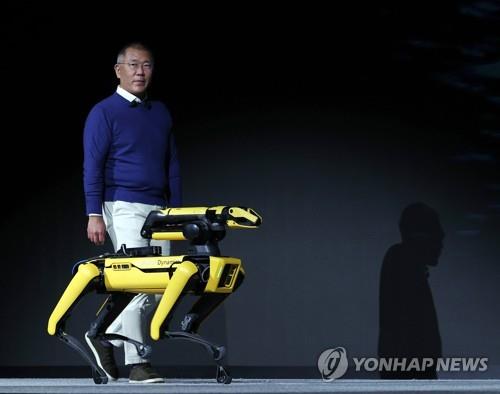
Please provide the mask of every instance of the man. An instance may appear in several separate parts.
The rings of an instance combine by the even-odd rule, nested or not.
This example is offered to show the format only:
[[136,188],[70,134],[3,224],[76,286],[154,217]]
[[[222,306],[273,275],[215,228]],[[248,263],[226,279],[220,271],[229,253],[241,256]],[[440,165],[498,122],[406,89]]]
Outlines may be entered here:
[[[155,209],[181,205],[181,190],[179,166],[174,138],[171,132],[171,118],[168,110],[161,102],[150,100],[146,93],[153,75],[154,61],[152,52],[141,43],[130,43],[119,52],[114,70],[120,83],[115,93],[94,106],[87,117],[84,130],[84,187],[88,220],[87,234],[90,241],[97,245],[104,244],[107,230],[116,251],[124,244],[128,247],[148,246],[148,240],[141,238],[140,230],[148,213]],[[125,346],[125,364],[132,366],[129,377],[130,383],[149,383],[164,382],[163,378],[154,371],[148,361],[138,355],[135,346],[115,340],[112,344],[89,338],[86,333],[86,340],[100,366],[111,381],[119,378],[113,352],[113,346]],[[122,335],[143,343],[146,339],[145,318],[156,307],[158,298],[153,295],[138,294],[109,327],[106,332]],[[170,248],[169,241],[150,241],[162,247],[163,254],[169,254]]]

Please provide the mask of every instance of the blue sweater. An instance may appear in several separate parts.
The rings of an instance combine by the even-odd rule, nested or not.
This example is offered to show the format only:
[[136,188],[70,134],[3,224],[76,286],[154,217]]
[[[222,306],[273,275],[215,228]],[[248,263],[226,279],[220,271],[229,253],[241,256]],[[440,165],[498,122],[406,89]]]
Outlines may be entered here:
[[118,94],[115,93],[94,106],[87,117],[84,130],[84,156],[83,175],[87,214],[95,213],[102,214],[102,205],[104,201],[123,201],[175,207],[181,205],[181,187],[179,166],[174,138],[171,132],[172,121],[168,109],[160,101],[150,101],[134,105]]

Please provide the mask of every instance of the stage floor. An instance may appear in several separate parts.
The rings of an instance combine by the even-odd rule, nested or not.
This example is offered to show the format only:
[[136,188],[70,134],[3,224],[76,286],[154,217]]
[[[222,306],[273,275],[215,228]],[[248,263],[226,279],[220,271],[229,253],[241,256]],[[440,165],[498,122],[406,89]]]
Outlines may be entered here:
[[316,379],[234,379],[230,385],[219,384],[210,379],[170,379],[164,384],[130,384],[124,379],[104,385],[95,385],[91,379],[0,379],[0,393],[186,393],[190,394],[207,393],[343,393],[467,393],[500,393],[500,380],[459,380],[413,381],[351,380],[345,379],[330,382],[326,382]]

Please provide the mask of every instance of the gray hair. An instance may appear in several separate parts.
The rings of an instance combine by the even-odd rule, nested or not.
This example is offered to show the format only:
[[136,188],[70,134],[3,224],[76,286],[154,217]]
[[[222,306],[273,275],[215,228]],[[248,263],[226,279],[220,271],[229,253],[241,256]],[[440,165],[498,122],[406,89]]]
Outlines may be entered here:
[[140,42],[131,42],[122,47],[122,49],[118,52],[117,59],[117,63],[121,63],[124,59],[126,52],[129,48],[139,49],[140,50],[147,51],[151,56],[152,60],[154,60],[154,57],[152,52],[150,48],[144,44]]

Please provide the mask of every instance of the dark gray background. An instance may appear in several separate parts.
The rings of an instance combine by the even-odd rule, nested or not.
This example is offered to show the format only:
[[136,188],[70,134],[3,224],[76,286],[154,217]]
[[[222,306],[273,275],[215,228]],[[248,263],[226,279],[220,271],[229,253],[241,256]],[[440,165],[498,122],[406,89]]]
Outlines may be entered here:
[[[48,316],[68,282],[73,262],[110,250],[110,244],[98,249],[87,242],[81,174],[83,122],[91,106],[114,91],[116,83],[112,69],[118,49],[130,39],[144,39],[156,51],[157,67],[152,94],[170,106],[181,158],[185,206],[240,205],[252,207],[265,218],[260,230],[229,232],[221,245],[223,253],[243,258],[248,279],[205,326],[205,335],[229,345],[228,363],[238,366],[314,367],[323,349],[344,345],[352,357],[375,357],[377,344],[379,271],[385,251],[399,240],[398,221],[403,207],[420,200],[438,211],[446,236],[440,264],[431,270],[430,281],[438,315],[445,357],[489,357],[491,370],[500,362],[498,332],[500,192],[498,157],[500,132],[499,3],[466,1],[432,6],[414,2],[399,6],[380,4],[368,7],[355,4],[331,10],[272,10],[257,7],[245,10],[172,10],[143,21],[134,9],[107,16],[97,10],[68,10],[64,17],[57,17],[45,9],[16,9],[9,13],[1,35],[7,38],[2,68],[4,77],[3,134],[3,261],[1,315],[3,341],[0,352],[1,367],[83,365],[79,357],[45,332]],[[211,360],[193,344],[161,342],[155,346],[155,365],[209,365]],[[79,306],[67,328],[81,338],[102,296],[88,297]]]

